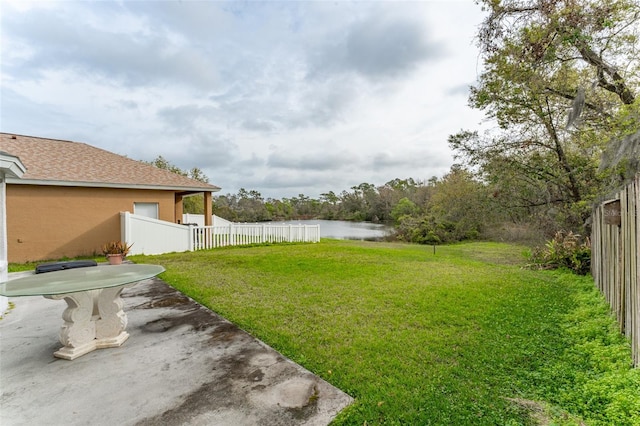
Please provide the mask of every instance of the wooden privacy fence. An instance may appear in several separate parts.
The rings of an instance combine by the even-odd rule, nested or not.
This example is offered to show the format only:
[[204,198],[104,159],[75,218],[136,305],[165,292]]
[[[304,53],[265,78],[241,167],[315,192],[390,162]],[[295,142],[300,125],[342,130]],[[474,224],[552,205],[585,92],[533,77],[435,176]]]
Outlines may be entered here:
[[592,241],[592,274],[596,284],[608,301],[620,325],[620,330],[631,339],[634,366],[638,366],[640,362],[640,201],[640,174],[637,174],[632,182],[616,194],[614,198],[599,205],[595,210],[593,216]]

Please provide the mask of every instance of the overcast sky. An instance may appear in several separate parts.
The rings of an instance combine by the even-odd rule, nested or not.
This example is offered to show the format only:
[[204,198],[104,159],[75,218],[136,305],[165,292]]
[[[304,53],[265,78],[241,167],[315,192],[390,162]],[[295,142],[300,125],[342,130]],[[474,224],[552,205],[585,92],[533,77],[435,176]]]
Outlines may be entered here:
[[1,132],[84,142],[138,160],[152,160],[160,155],[183,169],[198,167],[225,193],[236,193],[239,188],[258,190],[266,198],[294,197],[301,193],[314,198],[327,191],[341,192],[364,182],[380,185],[396,177],[423,180],[446,173],[453,162],[446,138],[462,129],[478,129],[483,115],[467,107],[468,87],[474,83],[482,67],[473,38],[484,15],[474,1],[372,2],[319,1],[221,2],[199,1],[35,2],[1,0]]

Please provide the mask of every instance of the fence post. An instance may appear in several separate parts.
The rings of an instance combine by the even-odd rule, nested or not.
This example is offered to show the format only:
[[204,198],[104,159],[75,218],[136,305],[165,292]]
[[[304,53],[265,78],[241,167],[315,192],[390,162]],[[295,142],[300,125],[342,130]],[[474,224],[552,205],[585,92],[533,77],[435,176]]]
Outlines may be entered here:
[[121,241],[130,243],[131,231],[130,213],[126,211],[124,212],[120,212],[121,224]]
[[188,249],[189,251],[193,251],[195,250],[194,243],[195,238],[194,240],[195,227],[191,225],[188,225],[189,232],[188,233]]

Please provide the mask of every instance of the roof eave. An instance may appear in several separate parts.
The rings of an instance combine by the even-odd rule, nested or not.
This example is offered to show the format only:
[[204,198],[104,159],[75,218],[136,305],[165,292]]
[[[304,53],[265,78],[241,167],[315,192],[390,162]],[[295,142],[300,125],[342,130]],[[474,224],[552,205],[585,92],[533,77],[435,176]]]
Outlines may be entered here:
[[34,185],[51,186],[80,187],[99,188],[128,189],[136,189],[159,190],[171,191],[190,192],[217,192],[222,189],[216,186],[204,187],[176,186],[177,185],[159,185],[137,184],[114,183],[92,182],[55,181],[49,180],[26,179],[6,178],[6,184]]
[[4,152],[0,152],[0,169],[4,174],[7,181],[10,179],[20,179],[26,172],[26,168],[19,158],[13,155]]

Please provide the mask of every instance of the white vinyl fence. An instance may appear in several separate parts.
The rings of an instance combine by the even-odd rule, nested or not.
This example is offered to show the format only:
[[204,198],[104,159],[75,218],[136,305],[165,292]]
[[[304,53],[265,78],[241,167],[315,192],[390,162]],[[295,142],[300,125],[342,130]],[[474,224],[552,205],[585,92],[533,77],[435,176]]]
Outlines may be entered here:
[[264,243],[303,242],[320,242],[320,225],[289,225],[255,224],[232,224],[223,226],[193,227],[194,235],[194,250],[208,249],[222,246],[241,245],[246,245]]
[[[235,245],[246,245],[264,243],[303,242],[320,242],[320,225],[284,225],[262,224],[239,224],[231,223],[220,218],[214,217],[214,226],[203,226],[176,224],[132,214],[128,212],[121,212],[121,239],[129,244],[133,244],[130,254],[158,254],[199,250]],[[200,223],[195,217],[184,217],[190,221],[185,223]],[[220,226],[215,223],[226,223]]]
[[174,252],[181,252],[193,250],[192,246],[190,227],[182,225],[150,218],[125,212],[121,212],[121,240],[129,244],[133,244],[129,254],[146,254],[150,255]]

